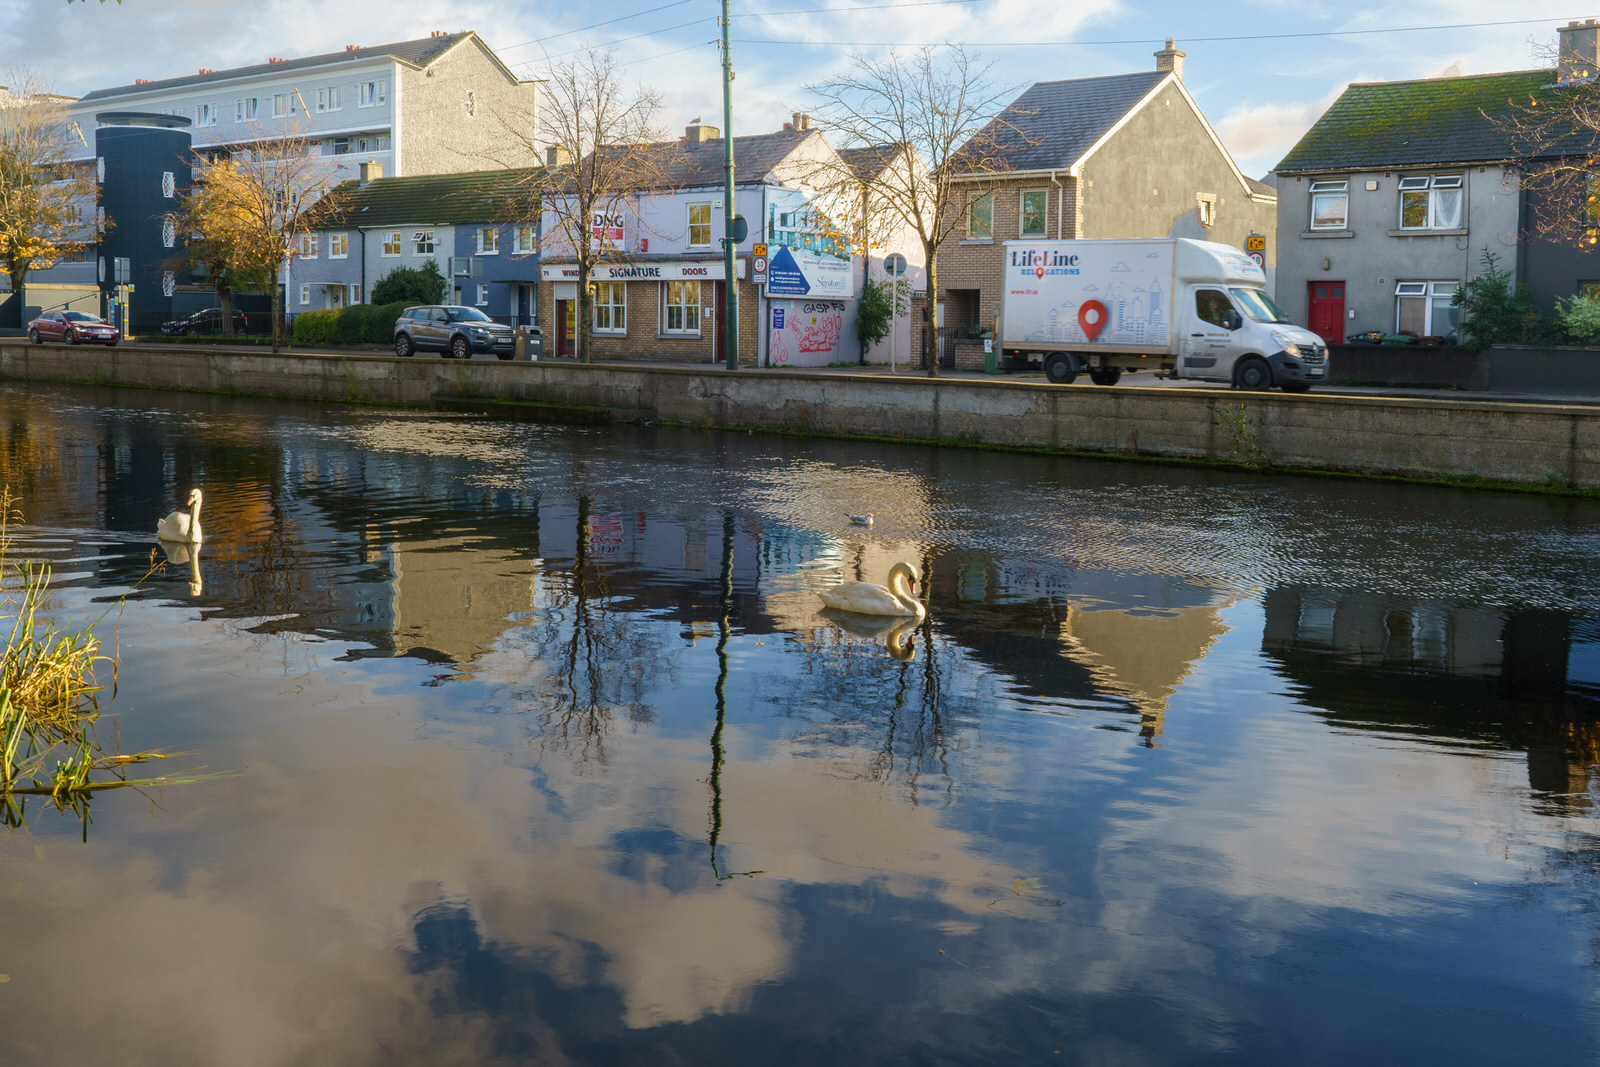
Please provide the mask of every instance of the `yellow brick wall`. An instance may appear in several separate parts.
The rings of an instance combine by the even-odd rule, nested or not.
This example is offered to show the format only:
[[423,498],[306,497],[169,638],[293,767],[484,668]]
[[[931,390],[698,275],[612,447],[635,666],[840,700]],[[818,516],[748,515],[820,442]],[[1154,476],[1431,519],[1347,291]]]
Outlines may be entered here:
[[[591,334],[591,358],[604,361],[621,360],[673,361],[709,363],[713,360],[715,324],[702,318],[699,337],[670,336],[661,332],[663,282],[626,282],[627,326],[626,335]],[[757,288],[747,280],[739,283],[740,316],[739,327],[739,359],[741,365],[755,366],[760,320]],[[557,346],[555,282],[540,282],[540,322],[547,354],[554,356]],[[720,363],[725,357],[722,353],[714,353]],[[724,311],[718,306],[716,313],[719,318]]]

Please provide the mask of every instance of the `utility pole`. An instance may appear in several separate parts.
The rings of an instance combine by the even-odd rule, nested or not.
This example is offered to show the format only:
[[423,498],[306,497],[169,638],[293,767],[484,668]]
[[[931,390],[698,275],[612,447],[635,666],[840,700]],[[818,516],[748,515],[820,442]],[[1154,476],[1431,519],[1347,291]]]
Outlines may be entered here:
[[735,245],[743,236],[735,237],[734,162],[732,119],[731,86],[734,76],[731,64],[729,0],[721,0],[721,39],[724,105],[723,126],[724,152],[724,246],[725,298],[723,307],[726,368],[735,371],[738,367],[738,349],[739,305]]

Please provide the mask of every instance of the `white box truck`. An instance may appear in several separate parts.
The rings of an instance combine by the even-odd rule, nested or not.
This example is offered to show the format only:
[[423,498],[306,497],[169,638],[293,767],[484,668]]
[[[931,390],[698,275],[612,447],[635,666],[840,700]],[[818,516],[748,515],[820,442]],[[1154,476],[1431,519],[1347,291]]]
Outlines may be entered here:
[[1290,322],[1265,293],[1263,271],[1246,253],[1227,245],[1188,239],[1118,239],[1042,240],[1013,240],[1004,244],[1005,280],[1001,312],[994,323],[997,354],[1007,367],[1040,365],[1049,381],[1066,384],[1085,371],[1097,385],[1114,385],[1125,371],[1152,371],[1158,377],[1226,382],[1240,388],[1302,392],[1328,377],[1328,351],[1320,337]]

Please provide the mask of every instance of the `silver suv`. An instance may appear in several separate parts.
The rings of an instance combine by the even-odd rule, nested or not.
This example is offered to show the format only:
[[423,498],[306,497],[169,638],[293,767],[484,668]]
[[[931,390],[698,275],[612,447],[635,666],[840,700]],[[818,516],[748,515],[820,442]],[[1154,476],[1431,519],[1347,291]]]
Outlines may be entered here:
[[502,360],[510,360],[514,353],[514,336],[510,327],[495,322],[476,308],[453,305],[429,305],[407,308],[395,323],[394,349],[397,356],[408,357],[420,350],[438,350],[447,357],[468,358],[474,352],[492,352]]

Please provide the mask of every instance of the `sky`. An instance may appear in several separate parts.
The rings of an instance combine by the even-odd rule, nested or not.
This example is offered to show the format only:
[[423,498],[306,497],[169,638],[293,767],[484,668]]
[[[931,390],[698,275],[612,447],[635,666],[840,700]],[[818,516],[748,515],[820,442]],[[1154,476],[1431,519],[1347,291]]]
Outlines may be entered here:
[[[1362,0],[1261,0],[1219,3],[1011,0],[731,0],[734,135],[770,132],[808,104],[807,85],[826,80],[856,53],[874,55],[926,45],[961,43],[989,62],[992,81],[1020,92],[1034,81],[1153,70],[1153,54],[1171,37],[1185,54],[1185,85],[1248,176],[1266,175],[1348,83],[1496,72],[1547,65],[1558,25],[1599,14],[1536,2],[1527,9],[1481,0],[1399,5]],[[434,30],[475,30],[516,74],[540,78],[552,62],[585,46],[611,47],[628,80],[658,89],[666,103],[663,126],[677,129],[698,117],[720,129],[723,114],[716,0],[618,0],[511,5],[487,0],[251,0],[126,0],[122,3],[87,0],[0,0],[0,71],[37,70],[55,92],[76,95],[145,78],[159,79],[258,63],[270,56],[295,57],[424,37]]]

